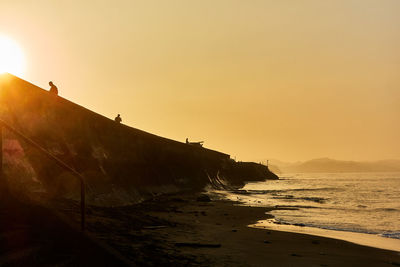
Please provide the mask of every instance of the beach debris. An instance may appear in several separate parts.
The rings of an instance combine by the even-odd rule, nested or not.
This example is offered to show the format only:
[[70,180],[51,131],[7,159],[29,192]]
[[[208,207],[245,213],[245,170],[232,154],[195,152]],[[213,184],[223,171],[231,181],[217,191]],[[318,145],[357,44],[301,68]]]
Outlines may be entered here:
[[321,203],[325,203],[326,201],[326,199],[325,198],[315,197],[306,197],[302,198],[298,198],[301,199],[314,202]]
[[237,229],[232,229],[232,232],[237,232]]
[[176,197],[174,198],[170,199],[175,202],[186,202],[188,201],[181,198]]
[[271,242],[267,240],[264,240],[263,243],[268,244],[272,243]]
[[184,247],[201,248],[217,248],[221,247],[221,244],[215,243],[199,243],[193,242],[195,243],[189,242],[179,242],[174,244],[176,245],[174,246],[180,247]]
[[211,202],[211,200],[209,196],[204,194],[201,194],[201,195],[197,197],[197,201],[200,202]]
[[298,257],[302,257],[302,256],[298,254],[292,253],[291,256]]
[[150,228],[150,230],[154,229],[158,229],[167,228],[167,226],[161,225],[159,226],[144,226],[143,229],[145,229],[149,230]]

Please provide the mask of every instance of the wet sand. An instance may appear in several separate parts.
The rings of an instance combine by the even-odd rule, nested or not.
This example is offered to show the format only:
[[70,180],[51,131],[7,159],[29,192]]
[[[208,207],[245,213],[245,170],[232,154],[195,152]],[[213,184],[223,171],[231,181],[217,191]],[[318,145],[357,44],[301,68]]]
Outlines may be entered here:
[[[303,234],[251,228],[247,226],[262,219],[269,219],[268,208],[240,206],[233,202],[216,199],[212,196],[213,201],[198,201],[199,194],[192,194],[161,196],[137,205],[124,207],[110,208],[88,207],[88,233],[116,250],[135,265],[148,266],[172,265],[177,266],[400,266],[400,253],[392,251],[363,246],[340,240]],[[70,203],[60,199],[55,207],[61,212],[78,223],[78,212]]]
[[343,240],[347,241],[361,245],[395,251],[400,253],[400,239],[389,238],[378,236],[380,235],[353,232],[324,229],[312,227],[308,227],[301,224],[295,225],[276,223],[276,219],[269,219],[267,220],[262,220],[251,226],[256,228],[274,230],[297,233],[305,234],[330,238]]

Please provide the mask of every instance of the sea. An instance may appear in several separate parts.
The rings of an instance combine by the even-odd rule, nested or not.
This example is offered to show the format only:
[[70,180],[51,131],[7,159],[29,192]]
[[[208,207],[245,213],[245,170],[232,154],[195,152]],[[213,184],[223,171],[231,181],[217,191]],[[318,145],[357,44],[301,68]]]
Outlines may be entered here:
[[[273,207],[274,209],[268,213],[274,215],[273,219],[261,221],[252,226],[288,231],[313,234],[342,239],[357,243],[400,251],[400,172],[382,172],[378,173],[288,173],[279,175],[280,179],[248,183],[242,188],[226,194],[226,198],[240,202],[244,205],[253,206]],[[366,243],[359,240],[372,239]]]

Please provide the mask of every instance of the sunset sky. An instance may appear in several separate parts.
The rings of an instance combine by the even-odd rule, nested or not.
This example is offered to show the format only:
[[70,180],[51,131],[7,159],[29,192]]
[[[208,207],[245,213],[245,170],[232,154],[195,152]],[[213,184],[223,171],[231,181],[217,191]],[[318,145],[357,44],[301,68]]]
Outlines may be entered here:
[[206,147],[226,152],[239,160],[255,160],[278,159],[288,161],[325,157],[348,160],[374,160],[400,157],[400,0],[334,0],[330,1],[310,0],[263,0],[179,0],[106,1],[0,0],[0,35],[11,39],[20,46],[25,58],[24,72],[17,75],[47,90],[50,79],[57,85],[61,96],[112,119],[120,113],[125,124],[159,135],[184,142],[186,137],[194,141],[204,140]]

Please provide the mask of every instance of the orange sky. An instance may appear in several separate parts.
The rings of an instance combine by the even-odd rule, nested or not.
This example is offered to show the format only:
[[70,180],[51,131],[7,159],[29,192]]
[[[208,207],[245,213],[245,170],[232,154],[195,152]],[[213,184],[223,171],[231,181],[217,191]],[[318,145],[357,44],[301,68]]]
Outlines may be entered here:
[[0,33],[19,43],[25,54],[26,70],[23,78],[45,88],[50,79],[59,87],[60,95],[111,118],[120,112],[125,124],[183,142],[187,136],[191,140],[204,140],[207,147],[223,151],[241,160],[262,160],[273,158],[291,161],[322,157],[341,159],[370,160],[400,157],[400,0],[352,0],[322,1],[318,0],[280,1],[209,0],[193,1],[186,0],[100,1],[58,1],[42,0],[30,1],[0,0]]

